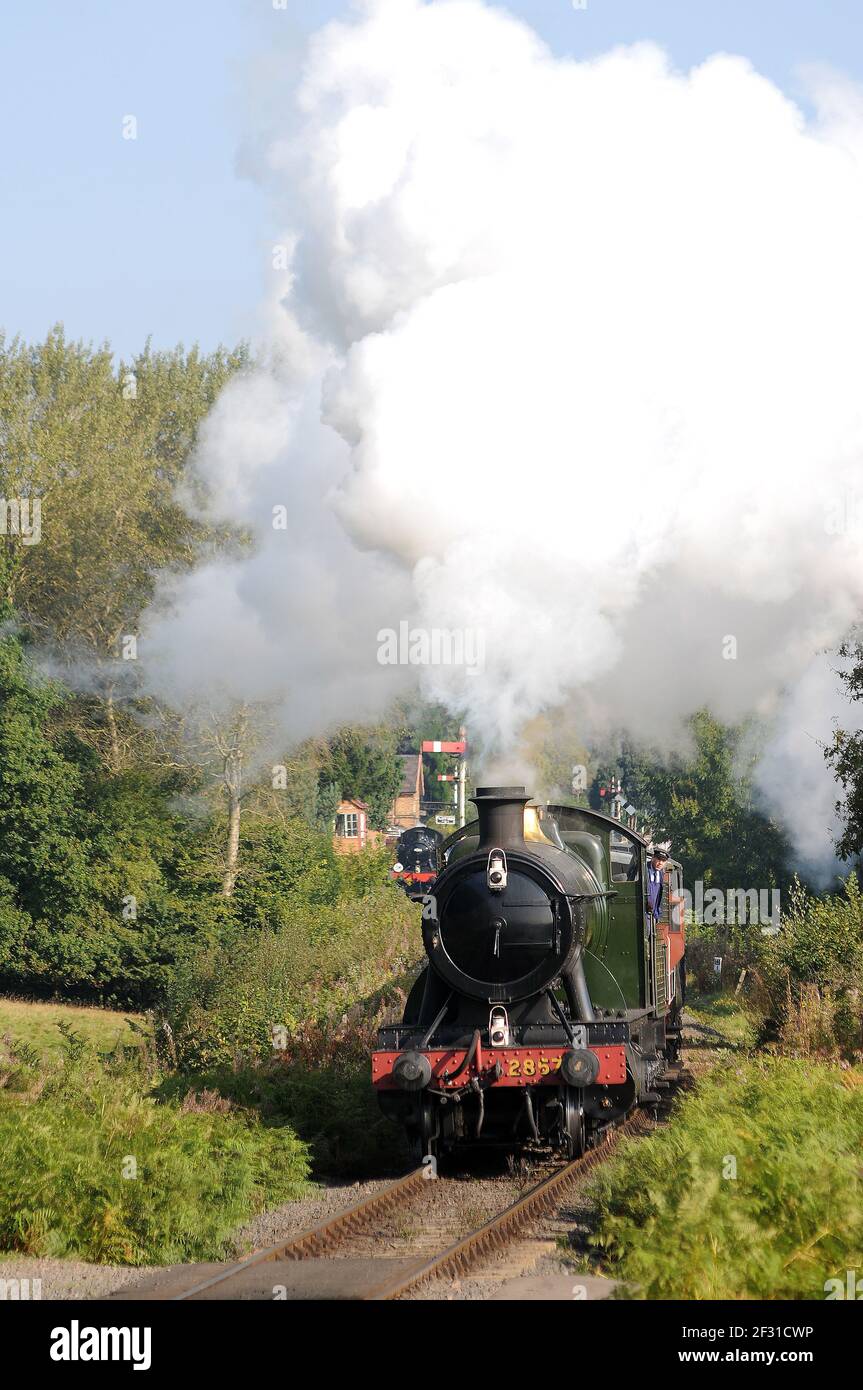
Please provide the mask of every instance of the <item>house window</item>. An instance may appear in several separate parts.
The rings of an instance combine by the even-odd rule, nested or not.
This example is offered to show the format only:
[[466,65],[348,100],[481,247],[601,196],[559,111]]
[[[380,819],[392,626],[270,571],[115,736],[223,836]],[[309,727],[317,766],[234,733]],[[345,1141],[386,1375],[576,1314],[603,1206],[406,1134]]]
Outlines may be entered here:
[[345,838],[357,838],[359,833],[358,820],[359,820],[357,812],[338,815],[338,835]]

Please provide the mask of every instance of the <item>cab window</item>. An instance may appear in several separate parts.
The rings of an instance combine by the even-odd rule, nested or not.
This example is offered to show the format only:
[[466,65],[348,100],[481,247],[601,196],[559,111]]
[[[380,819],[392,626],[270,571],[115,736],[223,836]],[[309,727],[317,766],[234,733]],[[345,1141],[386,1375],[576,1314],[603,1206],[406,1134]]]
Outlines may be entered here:
[[612,870],[612,878],[615,883],[637,882],[640,875],[640,846],[617,830],[612,830],[610,836],[610,854]]

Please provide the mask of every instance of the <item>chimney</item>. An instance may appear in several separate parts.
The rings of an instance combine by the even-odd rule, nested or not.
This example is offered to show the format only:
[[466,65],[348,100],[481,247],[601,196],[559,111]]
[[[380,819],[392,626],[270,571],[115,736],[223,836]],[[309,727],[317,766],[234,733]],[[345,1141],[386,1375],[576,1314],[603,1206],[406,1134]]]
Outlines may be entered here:
[[501,848],[505,850],[517,848],[524,845],[524,808],[531,798],[526,794],[524,786],[508,786],[504,787],[479,787],[472,799],[477,808],[479,821],[479,849]]

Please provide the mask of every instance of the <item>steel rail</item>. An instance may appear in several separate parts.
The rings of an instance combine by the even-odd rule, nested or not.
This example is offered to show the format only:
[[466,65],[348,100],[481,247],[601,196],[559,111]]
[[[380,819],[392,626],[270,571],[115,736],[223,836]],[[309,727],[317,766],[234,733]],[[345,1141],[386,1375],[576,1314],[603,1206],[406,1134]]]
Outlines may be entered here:
[[[437,1278],[468,1273],[479,1262],[505,1247],[512,1239],[553,1207],[570,1185],[594,1169],[608,1157],[621,1138],[649,1131],[654,1126],[642,1110],[622,1125],[609,1128],[602,1143],[545,1178],[480,1228],[454,1243],[407,1275],[400,1275],[381,1282],[362,1295],[362,1301],[392,1301]],[[217,1286],[240,1277],[248,1270],[275,1260],[299,1260],[328,1253],[346,1239],[362,1232],[376,1219],[393,1211],[417,1194],[428,1175],[424,1166],[389,1184],[386,1188],[353,1204],[345,1210],[288,1239],[250,1255],[171,1297],[170,1301],[187,1301]]]
[[283,1259],[299,1260],[329,1252],[343,1240],[360,1232],[372,1221],[398,1207],[417,1192],[426,1178],[427,1169],[421,1167],[390,1184],[382,1190],[355,1203],[343,1211],[284,1241],[252,1254],[173,1296],[170,1301],[188,1300],[222,1283],[239,1277],[248,1270],[264,1263]]
[[364,1295],[364,1301],[395,1300],[427,1283],[444,1276],[464,1276],[479,1262],[505,1247],[523,1230],[556,1205],[561,1195],[569,1186],[603,1162],[621,1139],[650,1131],[654,1127],[645,1114],[641,1111],[621,1126],[608,1131],[604,1142],[540,1182],[491,1220],[428,1261],[412,1273],[381,1282]]

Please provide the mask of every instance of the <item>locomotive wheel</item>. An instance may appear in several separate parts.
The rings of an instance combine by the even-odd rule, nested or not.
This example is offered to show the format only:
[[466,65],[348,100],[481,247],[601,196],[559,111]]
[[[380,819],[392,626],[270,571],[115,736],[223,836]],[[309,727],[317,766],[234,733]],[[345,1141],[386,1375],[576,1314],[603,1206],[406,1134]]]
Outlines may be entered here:
[[564,1141],[567,1156],[571,1159],[582,1156],[586,1148],[586,1139],[582,1090],[568,1086],[564,1088],[563,1107],[563,1119]]
[[437,1143],[439,1132],[439,1117],[432,1101],[424,1096],[419,1099],[417,1120],[408,1127],[406,1131],[411,1157],[418,1165],[428,1155],[437,1153]]

